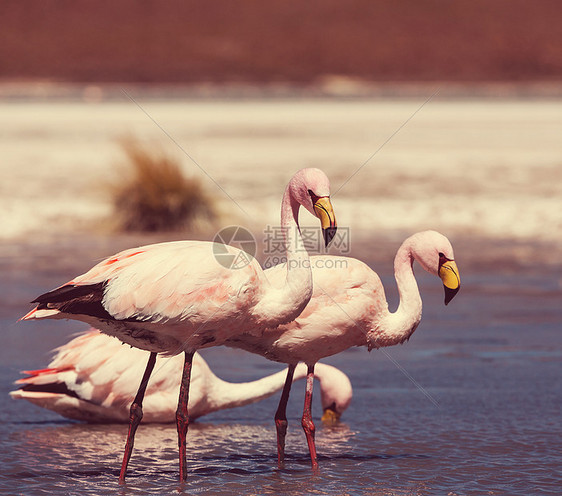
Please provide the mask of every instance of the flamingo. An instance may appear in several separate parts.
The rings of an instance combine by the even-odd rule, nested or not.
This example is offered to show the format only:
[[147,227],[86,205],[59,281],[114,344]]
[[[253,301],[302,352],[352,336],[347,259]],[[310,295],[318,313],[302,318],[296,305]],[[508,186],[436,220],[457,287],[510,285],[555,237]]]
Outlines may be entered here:
[[[142,373],[144,350],[123,346],[118,340],[91,328],[57,349],[57,353],[46,369],[25,371],[29,376],[16,381],[20,388],[9,393],[13,399],[23,399],[71,419],[97,423],[119,423],[128,422],[128,406],[135,394],[134,379]],[[269,397],[283,387],[285,376],[284,371],[247,383],[229,383],[218,378],[199,354],[194,353],[193,366],[188,407],[191,420],[216,411],[243,406]],[[143,403],[143,423],[174,423],[183,360],[180,355],[168,358],[158,357]],[[324,421],[339,419],[352,400],[352,388],[348,377],[338,369],[327,364],[317,363],[314,376],[319,380],[321,388],[321,400]],[[298,380],[307,376],[304,364],[298,364],[293,380]]]
[[[389,311],[383,286],[378,275],[365,264],[357,259],[323,255],[311,257],[314,285],[313,296],[301,315],[293,322],[268,330],[260,338],[248,333],[235,335],[226,341],[227,346],[240,348],[289,365],[286,381],[275,417],[278,451],[278,465],[283,466],[287,421],[285,412],[296,364],[301,361],[307,364],[307,376],[304,409],[301,423],[307,440],[313,469],[318,467],[314,435],[315,429],[311,413],[311,406],[315,365],[319,359],[341,352],[353,346],[367,346],[369,350],[403,343],[410,338],[420,322],[422,314],[422,302],[413,270],[413,264],[416,260],[425,270],[441,278],[445,289],[445,302],[446,306],[460,289],[460,278],[451,244],[446,237],[436,231],[424,231],[408,237],[398,249],[394,262],[394,271],[401,303],[395,312]],[[282,277],[285,267],[278,265],[268,270],[268,277],[272,280]]]
[[148,381],[153,370],[158,352],[172,356],[183,352],[185,357],[176,416],[179,446],[180,481],[187,479],[186,438],[189,422],[187,406],[193,353],[202,348],[221,345],[229,338],[248,329],[259,335],[262,331],[294,320],[306,306],[312,294],[312,276],[308,255],[299,230],[298,213],[301,206],[320,219],[326,246],[335,235],[336,223],[330,199],[329,179],[318,169],[302,169],[293,176],[286,187],[281,204],[281,225],[287,252],[287,263],[284,279],[272,285],[257,261],[250,257],[246,266],[236,269],[221,265],[213,255],[213,249],[232,254],[234,259],[249,258],[247,254],[234,247],[201,241],[179,241],[149,245],[123,251],[97,264],[93,268],[63,285],[36,298],[33,303],[37,304],[22,320],[49,318],[56,319],[70,318],[83,321],[109,335],[118,337],[123,342],[151,353],[137,393],[131,406],[129,428],[119,480],[124,483],[128,463],[132,452],[135,433],[142,417],[142,404]]

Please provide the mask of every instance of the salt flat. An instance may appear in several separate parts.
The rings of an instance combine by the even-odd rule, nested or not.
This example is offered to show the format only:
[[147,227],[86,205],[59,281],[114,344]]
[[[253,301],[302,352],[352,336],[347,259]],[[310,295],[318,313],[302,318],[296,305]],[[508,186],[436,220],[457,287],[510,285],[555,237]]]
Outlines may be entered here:
[[[230,100],[143,100],[142,94],[133,96],[138,105],[129,100],[93,103],[77,101],[36,102],[17,101],[0,103],[0,203],[3,214],[0,239],[9,240],[80,229],[109,215],[110,207],[103,184],[119,178],[116,166],[121,157],[116,141],[126,135],[164,147],[182,159],[186,174],[200,177],[224,214],[223,222],[258,226],[277,223],[280,194],[288,177],[298,168],[315,166],[324,169],[331,178],[339,223],[359,232],[370,231],[406,233],[431,227],[452,235],[459,233],[498,239],[557,241],[562,233],[562,102],[557,100],[491,100],[481,99],[433,100],[422,107],[424,99],[376,100],[357,101],[312,99]],[[238,207],[206,175],[210,176],[238,203]]]

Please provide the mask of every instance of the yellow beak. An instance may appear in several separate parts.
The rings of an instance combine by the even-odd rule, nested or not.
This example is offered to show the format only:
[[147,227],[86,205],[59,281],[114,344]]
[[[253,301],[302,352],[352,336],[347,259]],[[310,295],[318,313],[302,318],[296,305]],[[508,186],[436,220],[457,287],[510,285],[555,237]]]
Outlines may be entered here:
[[336,411],[329,407],[324,410],[323,416],[322,414],[321,420],[324,424],[329,425],[334,425],[338,423],[339,421],[340,416]]
[[335,235],[337,230],[337,225],[335,215],[329,197],[321,197],[312,205],[317,216],[320,219],[326,247],[328,245]]
[[454,260],[449,260],[442,264],[439,270],[439,276],[443,283],[445,291],[445,306],[450,302],[460,289],[460,276],[459,271],[456,264]]

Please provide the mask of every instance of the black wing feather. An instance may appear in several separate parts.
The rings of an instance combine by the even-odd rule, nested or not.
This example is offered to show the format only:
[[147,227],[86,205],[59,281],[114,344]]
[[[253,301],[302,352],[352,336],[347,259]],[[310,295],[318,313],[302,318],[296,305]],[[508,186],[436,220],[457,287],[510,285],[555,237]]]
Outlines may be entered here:
[[46,384],[28,384],[18,388],[23,391],[34,392],[42,392],[51,393],[62,394],[80,399],[76,392],[69,389],[65,383],[57,382]]
[[56,309],[63,313],[74,314],[87,315],[102,319],[115,320],[103,306],[102,303],[106,282],[99,283],[88,285],[66,285],[39,296],[31,303],[38,303],[38,309]]

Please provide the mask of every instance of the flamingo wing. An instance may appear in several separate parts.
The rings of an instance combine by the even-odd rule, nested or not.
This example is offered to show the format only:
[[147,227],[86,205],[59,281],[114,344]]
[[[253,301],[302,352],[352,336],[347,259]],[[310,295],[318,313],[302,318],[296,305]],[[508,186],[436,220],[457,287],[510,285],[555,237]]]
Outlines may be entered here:
[[[54,358],[45,369],[24,371],[28,376],[15,381],[19,388],[9,394],[16,399],[25,399],[39,406],[56,412],[68,418],[90,422],[127,422],[129,418],[129,407],[138,386],[138,377],[143,371],[148,355],[145,351],[127,346],[95,329],[91,329],[58,348]],[[179,388],[179,376],[184,362],[180,356],[169,358],[158,358],[156,370],[147,388],[145,422],[174,422]],[[194,409],[194,418],[208,412],[202,411],[199,404],[204,394],[201,390],[211,373],[204,359],[195,353],[192,378],[194,387],[189,406]]]
[[[255,260],[243,269],[235,270],[222,266],[213,255],[213,244],[206,242],[181,241],[147,246],[124,251],[99,263],[89,271],[60,287],[37,298],[34,302],[39,304],[35,310],[57,310],[62,314],[88,315],[99,319],[158,323],[190,321],[196,326],[217,312],[221,315],[234,314],[253,303],[261,270]],[[33,312],[23,318],[33,318]],[[236,248],[226,247],[235,253]]]

